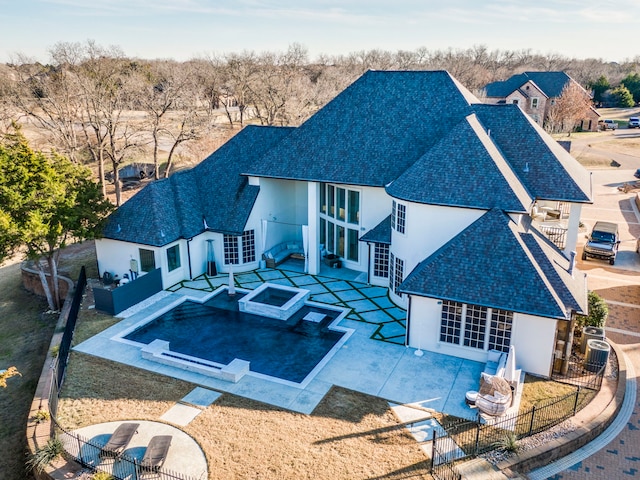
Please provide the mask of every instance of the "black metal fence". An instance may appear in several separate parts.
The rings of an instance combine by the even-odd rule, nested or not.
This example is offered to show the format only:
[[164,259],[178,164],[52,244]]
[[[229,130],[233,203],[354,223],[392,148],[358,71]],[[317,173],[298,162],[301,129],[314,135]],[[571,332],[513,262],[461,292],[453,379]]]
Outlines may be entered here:
[[604,370],[607,366],[601,361],[598,362],[570,362],[566,373],[562,373],[554,372],[551,377],[554,381],[582,387],[594,390],[600,390],[604,376]]
[[62,385],[70,349],[79,311],[80,309],[87,282],[85,266],[83,266],[80,271],[73,298],[57,357],[56,367],[57,375],[56,379],[58,387]]
[[76,324],[87,282],[85,268],[82,267],[79,276],[63,334],[57,356],[51,367],[51,386],[49,394],[49,410],[51,417],[51,435],[59,437],[64,444],[66,455],[92,471],[104,471],[109,473],[117,480],[141,480],[147,478],[154,478],[158,480],[199,480],[192,477],[169,471],[164,469],[148,470],[142,468],[139,460],[122,454],[116,458],[102,455],[102,443],[84,438],[80,435],[67,431],[59,425],[56,419],[60,392],[63,382]]
[[101,471],[109,473],[117,480],[140,480],[151,478],[158,480],[200,480],[194,477],[162,469],[155,469],[143,468],[139,459],[123,454],[117,456],[105,455],[102,449],[103,443],[88,439],[76,433],[67,431],[56,424],[57,435],[63,443],[66,454],[81,465],[94,471]]
[[600,388],[606,365],[600,365],[595,373],[585,370],[589,375],[579,375],[577,369],[572,377],[575,381],[579,381],[575,391],[566,395],[541,402],[526,412],[488,419],[485,423],[445,417],[441,422],[446,434],[438,436],[434,431],[432,443],[432,475],[439,480],[459,479],[459,475],[452,466],[455,462],[501,448],[505,447],[509,436],[516,440],[539,433],[552,427],[573,416],[590,402]]
[[549,239],[552,242],[560,249],[564,249],[566,244],[566,239],[567,229],[562,227],[557,226],[553,226],[539,225],[539,230],[543,232]]

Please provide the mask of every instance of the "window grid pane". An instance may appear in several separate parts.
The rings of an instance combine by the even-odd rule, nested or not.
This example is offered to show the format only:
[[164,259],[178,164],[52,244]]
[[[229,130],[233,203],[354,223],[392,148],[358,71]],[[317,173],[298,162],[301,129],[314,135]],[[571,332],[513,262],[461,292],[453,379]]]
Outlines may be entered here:
[[406,214],[406,206],[402,204],[397,204],[396,220],[396,230],[400,233],[405,234]]
[[336,225],[337,233],[337,255],[341,257],[345,257],[345,230],[344,226]]
[[390,253],[389,270],[389,289],[394,292],[394,283],[395,261],[395,257],[393,253]]
[[242,243],[243,263],[249,263],[254,262],[256,258],[255,245],[255,235],[254,230],[244,231],[242,238]]
[[154,251],[140,248],[139,250],[140,264],[140,270],[143,272],[150,272],[156,268],[155,263],[155,256]]
[[376,243],[374,246],[374,256],[373,275],[377,277],[387,278],[389,274],[389,245],[385,244]]
[[337,213],[337,218],[343,221],[345,220],[346,206],[346,193],[345,189],[341,188],[337,188],[337,204],[338,208]]
[[461,303],[450,301],[443,301],[441,318],[440,341],[453,344],[459,344],[460,342],[462,319],[462,310],[463,304]]
[[334,217],[335,217],[335,187],[331,185],[328,185],[327,190],[328,213],[329,216]]
[[391,223],[391,228],[394,229],[396,228],[396,213],[397,205],[395,201],[396,200],[392,201]]
[[226,265],[233,264],[239,264],[239,256],[238,241],[238,237],[230,235],[225,234],[223,239],[224,249],[224,261]]
[[327,243],[327,248],[328,252],[333,253],[335,253],[335,227],[334,223],[330,222],[328,222]]
[[359,192],[350,190],[348,192],[348,222],[354,224],[359,224]]
[[512,327],[513,319],[513,312],[504,310],[494,309],[491,316],[491,321],[489,335],[489,344],[488,348],[506,352],[509,350]]
[[393,290],[398,296],[399,294],[397,290],[403,279],[404,264],[403,260],[396,257],[394,262],[393,283]]
[[359,251],[358,232],[357,230],[349,229],[348,228],[347,233],[348,237],[347,238],[348,243],[347,256],[348,260],[357,262],[359,258]]
[[488,308],[474,305],[467,305],[465,322],[464,337],[464,345],[475,348],[484,349],[486,333],[487,315],[487,309]]
[[326,184],[320,184],[320,212],[326,214],[327,212],[327,201],[326,188]]

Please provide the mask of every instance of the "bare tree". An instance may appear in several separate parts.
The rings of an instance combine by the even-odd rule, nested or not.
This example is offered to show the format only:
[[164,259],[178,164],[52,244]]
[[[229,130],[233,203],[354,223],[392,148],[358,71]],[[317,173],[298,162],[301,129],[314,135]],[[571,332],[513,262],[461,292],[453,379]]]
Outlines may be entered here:
[[588,94],[584,89],[574,82],[571,82],[566,85],[561,94],[550,108],[547,117],[545,128],[552,133],[567,132],[571,132],[581,120],[587,118],[589,109],[591,108],[591,100]]

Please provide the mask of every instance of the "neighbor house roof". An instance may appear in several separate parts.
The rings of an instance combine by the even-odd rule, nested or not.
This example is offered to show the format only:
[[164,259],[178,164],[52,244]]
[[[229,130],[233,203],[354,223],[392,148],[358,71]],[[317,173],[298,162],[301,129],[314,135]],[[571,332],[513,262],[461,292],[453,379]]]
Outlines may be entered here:
[[236,235],[241,235],[259,191],[259,186],[248,185],[248,179],[240,174],[246,167],[273,145],[291,132],[292,128],[262,127],[248,126],[195,167],[188,170],[177,172],[167,179],[152,182],[116,210],[110,217],[103,234],[106,238],[160,247],[181,238],[190,238],[207,230]]
[[574,279],[571,275],[569,261],[553,245],[535,230],[515,223],[504,213],[497,209],[489,211],[417,266],[399,287],[400,292],[416,295],[460,302],[551,318],[568,319],[571,310],[586,312],[586,277],[577,271]]
[[383,187],[398,177],[470,113],[469,104],[479,101],[445,71],[401,71],[368,71],[277,145],[244,173],[265,177]]
[[548,97],[559,97],[567,84],[572,80],[570,76],[560,70],[555,72],[526,72],[515,75],[504,81],[498,81],[487,84],[484,89],[487,97],[497,97],[502,98],[506,97],[521,87],[530,80]]

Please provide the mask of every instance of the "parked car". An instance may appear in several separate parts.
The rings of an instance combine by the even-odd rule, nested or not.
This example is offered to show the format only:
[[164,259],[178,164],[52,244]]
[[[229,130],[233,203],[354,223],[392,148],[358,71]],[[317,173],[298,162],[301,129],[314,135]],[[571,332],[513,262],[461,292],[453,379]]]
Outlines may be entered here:
[[619,240],[618,225],[614,223],[598,221],[595,224],[587,242],[583,249],[582,260],[585,260],[589,257],[608,260],[610,265],[614,265],[620,241]]
[[617,122],[613,120],[609,119],[599,120],[599,125],[601,130],[616,130],[618,126]]
[[628,128],[640,128],[640,117],[630,117],[629,120],[628,124]]
[[640,168],[636,170],[634,174],[635,177],[640,179]]

